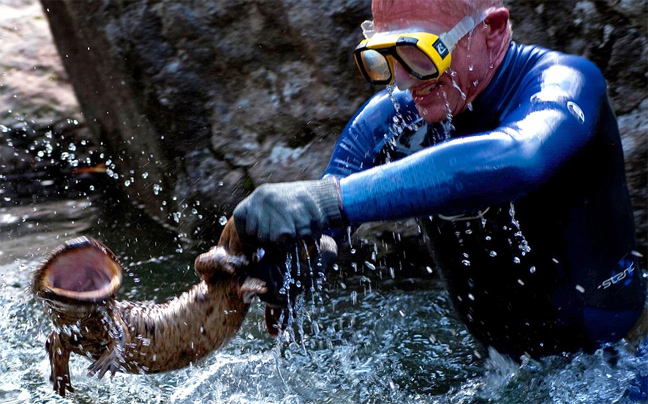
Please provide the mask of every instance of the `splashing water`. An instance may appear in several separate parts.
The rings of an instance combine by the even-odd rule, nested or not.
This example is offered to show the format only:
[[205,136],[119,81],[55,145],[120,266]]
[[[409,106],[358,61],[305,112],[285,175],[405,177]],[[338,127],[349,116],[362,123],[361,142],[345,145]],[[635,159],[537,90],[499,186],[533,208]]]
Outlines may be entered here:
[[[456,89],[459,93],[462,99],[466,101],[467,97],[458,84],[455,79],[457,73],[449,69],[450,73],[451,81],[454,89]],[[447,102],[447,96],[446,98],[446,104]],[[449,109],[449,104],[448,107]]]
[[511,219],[511,223],[516,231],[514,233],[521,256],[524,256],[531,251],[531,247],[530,247],[528,242],[524,236],[521,229],[518,221],[515,216],[515,208],[513,203],[510,203],[509,212]]
[[402,109],[400,104],[394,96],[395,86],[387,86],[387,91],[391,101],[394,106],[396,113],[394,119],[394,123],[390,129],[390,130],[398,135],[403,133],[404,130],[414,131],[420,126],[421,120],[420,118],[406,118],[402,113]]
[[446,134],[450,134],[455,128],[453,124],[452,125],[453,115],[448,99],[446,91],[442,87],[441,92],[444,99],[445,105],[447,112],[446,116],[446,120],[441,123],[443,129]]
[[388,95],[395,109],[395,113],[389,126],[389,131],[383,135],[385,139],[385,144],[389,147],[385,148],[386,156],[386,162],[391,161],[390,150],[394,150],[396,147],[398,137],[407,132],[410,133],[414,133],[423,125],[423,120],[417,115],[404,115],[402,111],[402,107],[394,95],[395,87],[393,86],[386,86]]
[[[424,277],[401,279],[398,272],[371,261],[374,268],[362,264],[355,276],[340,277],[341,272],[352,274],[348,263],[339,262],[339,271],[332,271],[329,282],[315,289],[317,299],[296,298],[294,334],[273,339],[264,332],[263,304],[254,304],[240,331],[227,347],[211,355],[203,362],[181,370],[155,375],[118,375],[100,380],[86,376],[87,360],[75,356],[70,363],[76,392],[64,400],[54,394],[49,381],[49,365],[44,348],[45,338],[52,329],[49,319],[30,295],[28,289],[31,273],[42,257],[63,240],[89,232],[107,239],[126,269],[122,293],[124,298],[163,302],[189,288],[196,280],[192,267],[194,252],[176,253],[148,228],[131,223],[118,223],[112,233],[97,223],[98,209],[85,201],[63,201],[52,204],[5,208],[0,214],[23,219],[0,222],[0,304],[3,314],[0,320],[0,401],[13,403],[60,402],[86,403],[107,402],[120,404],[141,403],[420,403],[519,403],[522,396],[525,403],[624,403],[623,393],[637,370],[648,367],[648,360],[637,358],[627,352],[623,344],[616,344],[616,366],[610,359],[609,349],[566,357],[553,357],[538,361],[526,358],[519,365],[494,352],[486,353],[473,340],[464,327],[454,316],[442,284],[423,267]],[[372,275],[382,271],[392,274],[381,280]],[[144,248],[148,242],[152,244],[151,251]],[[313,271],[303,266],[299,271]],[[372,288],[362,289],[369,282]]]
[[472,55],[470,51],[472,39],[474,32],[475,28],[473,28],[473,29],[469,31],[467,38],[466,53],[466,57],[469,65],[468,68],[471,73],[474,69],[472,62]]

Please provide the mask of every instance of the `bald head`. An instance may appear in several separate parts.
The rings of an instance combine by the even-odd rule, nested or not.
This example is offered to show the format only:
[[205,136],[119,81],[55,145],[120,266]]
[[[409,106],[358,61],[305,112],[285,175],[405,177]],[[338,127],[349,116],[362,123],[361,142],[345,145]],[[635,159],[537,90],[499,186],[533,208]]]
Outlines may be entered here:
[[437,80],[421,80],[412,75],[397,61],[393,62],[394,76],[394,83],[398,88],[410,90],[419,112],[424,119],[430,122],[440,122],[449,116],[456,115],[467,109],[470,104],[487,86],[504,58],[510,43],[511,35],[508,9],[501,7],[502,0],[372,0],[372,7],[375,33],[419,31],[440,35],[447,32],[467,16],[475,16],[487,11],[485,19],[460,40],[452,51],[450,73],[441,75]]
[[490,8],[502,7],[502,0],[372,0],[372,12],[374,19],[379,22],[387,19],[386,16],[391,16],[391,18],[402,18],[409,17],[408,10],[415,9],[420,10],[421,14],[426,17],[437,16],[439,20],[447,22],[446,30],[450,28],[464,17],[473,15],[480,11],[484,11]]

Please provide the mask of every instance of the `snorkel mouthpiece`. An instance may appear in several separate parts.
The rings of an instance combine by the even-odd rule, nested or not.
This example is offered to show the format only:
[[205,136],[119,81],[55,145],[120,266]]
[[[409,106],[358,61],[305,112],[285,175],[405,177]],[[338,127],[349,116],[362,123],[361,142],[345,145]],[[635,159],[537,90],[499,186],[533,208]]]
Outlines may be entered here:
[[373,20],[365,20],[361,25],[362,30],[364,38],[366,39],[370,39],[375,33],[374,25]]

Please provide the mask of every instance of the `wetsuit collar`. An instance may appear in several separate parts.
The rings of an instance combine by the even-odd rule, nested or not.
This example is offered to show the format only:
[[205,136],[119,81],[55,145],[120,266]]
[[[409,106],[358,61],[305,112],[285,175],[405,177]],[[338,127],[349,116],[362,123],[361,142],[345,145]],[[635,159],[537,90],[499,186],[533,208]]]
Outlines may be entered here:
[[512,98],[519,95],[519,88],[526,76],[526,72],[536,64],[538,58],[542,56],[544,49],[539,47],[527,47],[519,45],[512,41],[502,62],[487,87],[472,103],[472,110],[467,110],[458,115],[453,123],[455,127],[454,136],[462,136],[495,128],[501,123],[499,119],[507,115],[510,108],[517,103],[512,102]]

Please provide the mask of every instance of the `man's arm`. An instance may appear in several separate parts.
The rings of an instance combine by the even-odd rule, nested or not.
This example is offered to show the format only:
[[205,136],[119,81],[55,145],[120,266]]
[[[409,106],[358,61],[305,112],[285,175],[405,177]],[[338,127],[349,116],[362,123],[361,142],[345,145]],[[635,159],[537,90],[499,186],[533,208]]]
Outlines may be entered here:
[[[310,238],[317,239],[322,232],[330,228],[344,227],[347,223],[342,214],[338,178],[372,167],[376,164],[374,158],[383,148],[386,142],[393,138],[403,124],[407,125],[419,118],[407,92],[394,91],[390,96],[385,90],[368,100],[345,128],[339,139],[323,179],[318,181],[302,181],[262,185],[236,207],[234,214],[236,228],[243,239],[255,239],[259,242],[284,243],[300,238]],[[400,113],[396,114],[396,105]]]
[[605,82],[599,70],[592,63],[581,58],[563,55],[549,57],[522,85],[524,89],[517,98],[519,102],[495,130],[444,142],[392,163],[375,167],[374,159],[385,136],[390,137],[384,130],[386,119],[393,119],[394,111],[386,111],[388,104],[383,97],[379,108],[370,101],[352,121],[339,142],[325,176],[325,180],[263,185],[237,206],[234,215],[237,231],[263,242],[282,242],[304,237],[316,238],[326,229],[371,221],[392,220],[438,214],[448,215],[476,211],[492,204],[512,201],[535,189],[545,182],[572,156],[582,149],[591,137],[599,108],[605,101]]
[[394,90],[390,96],[388,90],[382,90],[370,98],[356,113],[339,136],[324,175],[332,175],[338,178],[369,169],[377,165],[375,158],[384,148],[386,144],[395,137],[409,125],[414,125],[421,120],[412,101],[411,94],[407,91]]
[[538,71],[518,98],[519,104],[495,130],[467,137],[453,139],[421,151],[395,162],[350,175],[340,179],[341,202],[344,215],[350,223],[355,224],[371,221],[392,220],[443,213],[449,215],[482,209],[490,205],[514,200],[535,189],[550,178],[557,170],[586,144],[591,137],[599,108],[605,100],[605,82],[599,70],[585,59],[569,56],[563,56],[546,61],[547,66],[537,66]]

